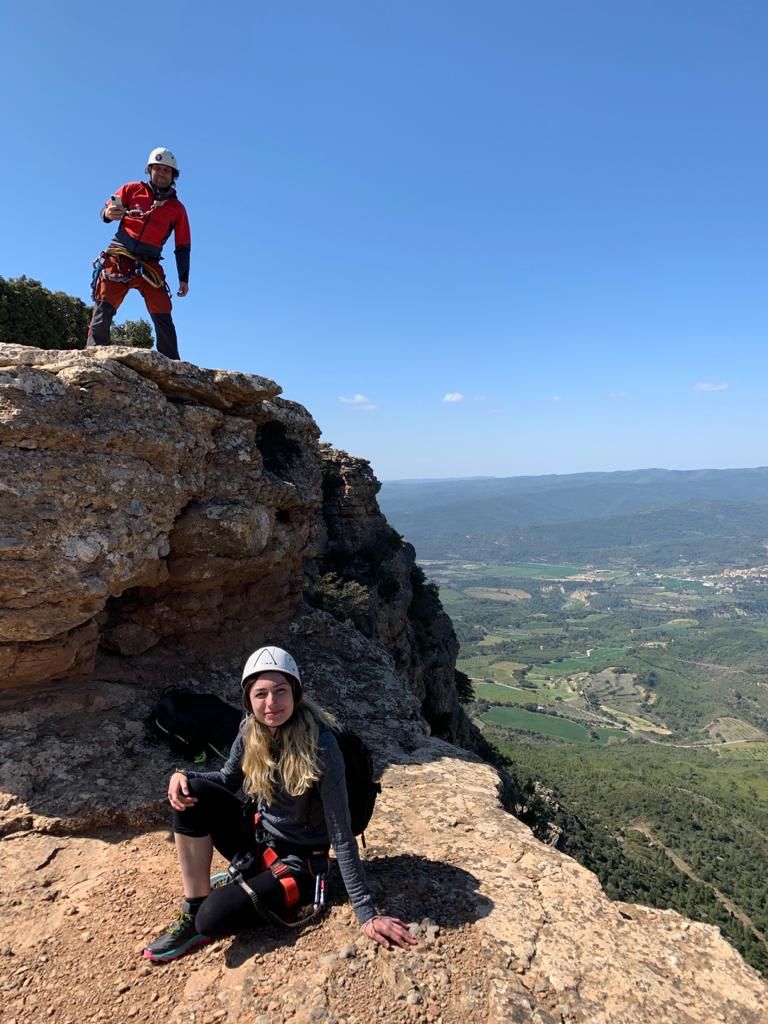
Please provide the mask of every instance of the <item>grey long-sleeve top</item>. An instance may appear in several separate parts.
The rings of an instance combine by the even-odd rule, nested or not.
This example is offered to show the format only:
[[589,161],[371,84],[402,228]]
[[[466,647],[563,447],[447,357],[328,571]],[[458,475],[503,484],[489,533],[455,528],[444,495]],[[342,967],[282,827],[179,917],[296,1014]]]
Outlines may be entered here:
[[[316,786],[300,796],[291,797],[280,788],[269,805],[260,803],[261,822],[267,831],[283,841],[301,846],[333,846],[342,877],[358,922],[362,925],[377,915],[350,822],[344,760],[334,734],[330,730],[321,728],[318,745],[322,774]],[[232,792],[240,791],[244,778],[242,767],[244,744],[241,731],[231,747],[228,758],[221,770],[206,772],[191,770],[184,772],[190,778],[205,778],[220,784]]]

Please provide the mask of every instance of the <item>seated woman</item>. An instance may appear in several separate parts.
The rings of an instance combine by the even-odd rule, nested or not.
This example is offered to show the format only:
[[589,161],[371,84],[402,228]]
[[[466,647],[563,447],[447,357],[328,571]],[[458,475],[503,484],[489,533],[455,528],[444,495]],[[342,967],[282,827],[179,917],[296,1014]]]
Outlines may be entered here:
[[[242,676],[243,700],[247,715],[221,771],[177,771],[170,777],[168,793],[185,900],[181,910],[167,931],[143,950],[146,957],[155,962],[166,962],[215,939],[257,926],[261,918],[256,905],[284,917],[287,908],[313,903],[317,875],[326,871],[331,844],[356,916],[365,934],[385,946],[409,946],[415,942],[402,920],[376,914],[350,824],[343,756],[335,739],[332,718],[304,695],[298,668],[290,654],[278,647],[261,647],[248,658]],[[214,846],[228,861],[247,851],[255,856],[241,875],[254,896],[249,895],[240,884],[227,884],[210,891],[210,872]],[[258,824],[238,794],[240,788],[256,804]]]

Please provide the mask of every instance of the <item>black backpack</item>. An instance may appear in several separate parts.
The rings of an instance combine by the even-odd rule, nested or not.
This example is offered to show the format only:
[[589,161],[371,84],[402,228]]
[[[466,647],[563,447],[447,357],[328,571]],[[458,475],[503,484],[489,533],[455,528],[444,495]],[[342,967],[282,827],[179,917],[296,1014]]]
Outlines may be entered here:
[[376,799],[381,792],[381,784],[376,780],[371,753],[363,740],[351,730],[342,730],[334,732],[345,763],[346,783],[352,830],[354,835],[362,835],[372,816]]
[[237,735],[243,712],[213,694],[196,692],[180,688],[172,688],[164,692],[149,714],[147,723],[151,731],[165,740],[175,752],[196,763],[203,763],[210,757],[226,757]]

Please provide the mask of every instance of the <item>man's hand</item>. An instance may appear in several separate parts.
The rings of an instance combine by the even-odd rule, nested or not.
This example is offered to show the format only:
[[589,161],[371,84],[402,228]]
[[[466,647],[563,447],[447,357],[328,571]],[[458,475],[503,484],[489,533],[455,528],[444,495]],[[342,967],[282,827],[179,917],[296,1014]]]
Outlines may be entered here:
[[392,943],[404,948],[417,944],[416,940],[410,933],[406,924],[397,918],[385,916],[378,916],[365,923],[362,927],[364,933],[388,949],[392,949]]
[[188,282],[180,282],[179,287],[177,292],[177,296],[184,297],[188,294],[189,288]]
[[120,220],[126,215],[126,208],[121,204],[118,205],[111,203],[104,209],[104,218],[110,221]]
[[174,810],[181,811],[185,810],[197,803],[197,799],[191,796],[189,790],[189,783],[185,774],[177,771],[171,777],[169,781],[167,795],[169,802]]

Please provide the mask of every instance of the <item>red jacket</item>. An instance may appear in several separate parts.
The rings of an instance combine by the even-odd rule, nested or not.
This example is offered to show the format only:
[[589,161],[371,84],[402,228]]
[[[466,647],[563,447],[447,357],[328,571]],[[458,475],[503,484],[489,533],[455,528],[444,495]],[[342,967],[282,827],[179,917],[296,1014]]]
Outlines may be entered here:
[[[191,242],[190,227],[185,207],[178,199],[173,188],[160,192],[147,182],[130,182],[117,189],[114,195],[120,199],[127,212],[119,225],[114,241],[142,259],[158,261],[162,258],[162,248],[173,230],[175,239],[175,253],[179,282],[188,282]],[[108,199],[104,209],[111,205]]]

